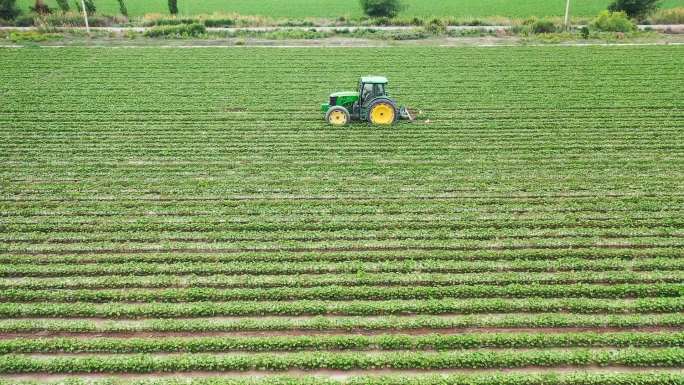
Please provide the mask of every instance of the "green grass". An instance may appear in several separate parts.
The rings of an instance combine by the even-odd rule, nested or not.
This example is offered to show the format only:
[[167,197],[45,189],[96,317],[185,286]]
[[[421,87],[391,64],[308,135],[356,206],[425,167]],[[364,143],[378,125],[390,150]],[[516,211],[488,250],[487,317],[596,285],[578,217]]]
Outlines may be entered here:
[[[312,0],[205,0],[197,1],[179,0],[179,13],[186,15],[219,12],[235,12],[246,15],[257,15],[288,18],[299,18],[314,17],[335,18],[341,16],[360,17],[362,13],[358,1]],[[560,16],[564,14],[565,0],[446,0],[442,1],[422,0],[406,0],[408,8],[401,16],[437,16],[476,17],[499,16],[521,18],[532,16]],[[125,0],[130,15],[142,15],[148,13],[168,13],[167,0]],[[608,6],[610,0],[573,0],[573,16],[593,16]],[[118,13],[118,3],[114,0],[97,0],[98,11],[110,14]],[[663,7],[667,8],[684,6],[684,0],[664,0]],[[33,4],[32,0],[19,0],[18,4],[24,9]],[[45,2],[51,6],[56,6],[55,0],[49,0]]]
[[[640,372],[611,376],[598,373],[522,378],[509,373],[497,383],[589,384],[681,384],[681,373],[668,376],[662,368],[683,368],[684,254],[684,102],[681,97],[684,46],[518,47],[266,48],[44,48],[0,49],[0,134],[0,292],[0,373],[136,373],[206,371],[357,369],[508,369],[534,366],[536,371],[551,372],[559,367],[625,367]],[[392,97],[424,111],[416,122],[378,128],[361,123],[338,129],[325,125],[319,106],[331,92],[353,88],[360,75],[388,75]],[[360,384],[439,384],[438,379],[392,379],[353,380]],[[447,383],[496,383],[476,373],[453,376]],[[319,385],[326,379],[305,379]],[[356,336],[361,331],[380,335]]]

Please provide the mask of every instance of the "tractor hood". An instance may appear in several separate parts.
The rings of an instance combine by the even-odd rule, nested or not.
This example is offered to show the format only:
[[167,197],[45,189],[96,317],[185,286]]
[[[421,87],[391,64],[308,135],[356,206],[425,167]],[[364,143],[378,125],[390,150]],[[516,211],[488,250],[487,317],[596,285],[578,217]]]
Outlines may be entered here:
[[353,103],[359,100],[359,96],[358,92],[350,91],[345,92],[341,92],[331,93],[329,103],[325,103],[321,105],[322,111],[326,112],[333,106],[344,106],[350,110]]
[[338,98],[345,97],[356,97],[358,96],[358,92],[352,91],[344,91],[342,92],[338,92],[330,94],[330,97],[334,97]]

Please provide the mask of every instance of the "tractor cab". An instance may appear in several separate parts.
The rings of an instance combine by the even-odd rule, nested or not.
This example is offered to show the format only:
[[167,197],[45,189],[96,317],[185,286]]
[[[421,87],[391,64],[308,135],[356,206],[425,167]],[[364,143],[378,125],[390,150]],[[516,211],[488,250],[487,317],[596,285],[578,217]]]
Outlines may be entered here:
[[377,97],[387,97],[386,89],[387,79],[383,77],[371,76],[367,77],[362,77],[359,83],[359,105],[366,105],[370,102]]
[[379,76],[365,76],[360,79],[357,92],[338,92],[330,95],[329,103],[321,104],[322,111],[326,113],[325,118],[328,123],[341,126],[347,124],[352,120],[368,121],[374,124],[385,125],[394,124],[400,117],[413,120],[407,109],[398,107],[396,102],[389,98],[387,91],[387,78]]

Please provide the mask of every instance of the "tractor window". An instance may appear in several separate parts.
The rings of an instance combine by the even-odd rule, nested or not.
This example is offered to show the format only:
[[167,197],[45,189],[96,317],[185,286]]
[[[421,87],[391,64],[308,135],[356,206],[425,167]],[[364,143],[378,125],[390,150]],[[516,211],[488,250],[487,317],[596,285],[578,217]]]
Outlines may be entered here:
[[363,88],[361,96],[362,100],[365,101],[372,99],[376,97],[385,95],[384,84],[374,84],[368,83],[363,85]]
[[363,87],[362,94],[361,96],[364,101],[370,99],[368,98],[372,98],[373,92],[373,84],[364,84]]

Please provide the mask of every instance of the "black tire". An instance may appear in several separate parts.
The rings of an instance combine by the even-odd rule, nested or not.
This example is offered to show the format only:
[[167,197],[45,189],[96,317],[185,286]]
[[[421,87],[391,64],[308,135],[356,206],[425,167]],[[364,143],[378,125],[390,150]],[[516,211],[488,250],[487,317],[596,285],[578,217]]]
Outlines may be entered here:
[[351,120],[350,113],[345,107],[341,106],[333,106],[326,112],[325,119],[329,124],[336,126],[344,126],[348,124]]
[[377,124],[372,120],[372,113],[374,109],[380,105],[389,105],[393,110],[393,117],[390,122],[382,124],[392,124],[396,123],[399,118],[399,109],[396,103],[392,100],[388,98],[381,97],[374,100],[369,104],[366,117],[368,122],[373,124]]

